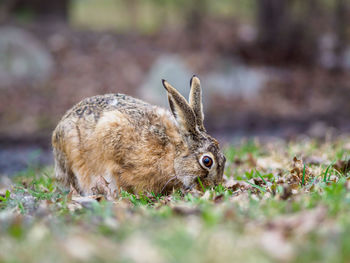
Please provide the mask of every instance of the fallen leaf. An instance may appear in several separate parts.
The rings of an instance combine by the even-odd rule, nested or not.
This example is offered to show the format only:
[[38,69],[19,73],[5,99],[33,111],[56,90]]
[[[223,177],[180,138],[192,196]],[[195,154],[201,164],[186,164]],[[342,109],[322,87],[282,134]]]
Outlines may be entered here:
[[287,184],[283,185],[283,191],[281,195],[279,197],[280,199],[285,200],[286,200],[293,195],[293,191],[291,190],[293,190],[291,186]]
[[239,183],[232,178],[234,177],[228,177],[230,178],[225,177],[227,178],[224,178],[224,181],[223,186],[229,190],[235,191],[239,189]]
[[348,173],[350,170],[350,159],[346,161],[344,160],[338,160],[333,166],[336,170],[344,174]]
[[237,156],[234,160],[234,164],[237,166],[239,166],[243,164],[244,163],[242,159],[238,157]]
[[304,178],[304,184],[307,182],[312,174],[309,168],[304,164],[302,160],[298,160],[297,157],[294,157],[293,159],[292,168],[290,171],[291,175],[289,179],[290,184],[291,183],[296,183],[294,182],[301,183],[303,182],[303,176]]
[[223,202],[224,198],[224,195],[222,194],[220,194],[214,197],[214,203],[219,203]]
[[85,208],[91,209],[94,203],[97,203],[103,200],[104,200],[104,196],[100,195],[84,196],[76,195],[72,195],[71,197],[71,201],[69,202],[67,206],[70,211],[73,211],[81,209],[84,207]]
[[96,182],[94,187],[91,189],[94,195],[101,195],[105,196],[106,199],[112,201],[110,200],[114,200],[116,197],[115,193],[113,191],[113,194],[109,186],[110,183],[106,181],[106,180],[103,176],[99,176]]
[[192,189],[188,191],[186,191],[186,193],[190,193],[193,197],[201,197],[203,193],[201,190],[199,190],[192,188],[194,189]]
[[329,177],[329,181],[331,181],[335,183],[340,179],[335,175],[332,175]]
[[192,215],[196,215],[200,213],[200,209],[198,207],[194,207],[186,204],[179,204],[174,206],[173,205],[172,209],[174,212],[176,214],[184,216]]
[[257,177],[255,178],[253,178],[254,184],[261,186],[262,185],[265,183],[262,179],[263,178]]

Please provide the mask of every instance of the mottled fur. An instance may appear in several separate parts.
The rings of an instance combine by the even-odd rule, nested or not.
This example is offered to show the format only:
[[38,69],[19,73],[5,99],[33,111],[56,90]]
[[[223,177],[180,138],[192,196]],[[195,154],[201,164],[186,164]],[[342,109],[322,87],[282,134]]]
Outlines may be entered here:
[[[186,188],[195,186],[199,176],[205,185],[211,185],[219,182],[222,177],[225,159],[219,149],[217,141],[206,134],[202,121],[201,98],[199,79],[194,76],[191,87],[196,83],[196,90],[191,96],[192,106],[172,87],[167,82],[163,81],[164,86],[168,92],[169,101],[173,115],[169,111],[122,94],[110,94],[89,98],[80,102],[65,114],[53,133],[52,142],[55,161],[55,169],[56,177],[66,185],[74,187],[80,194],[91,194],[101,176],[107,181],[111,191],[117,193],[121,188],[130,192],[151,191],[158,193],[168,191],[174,188]],[[202,167],[198,159],[205,152],[210,152],[215,160],[215,167],[210,171]]]

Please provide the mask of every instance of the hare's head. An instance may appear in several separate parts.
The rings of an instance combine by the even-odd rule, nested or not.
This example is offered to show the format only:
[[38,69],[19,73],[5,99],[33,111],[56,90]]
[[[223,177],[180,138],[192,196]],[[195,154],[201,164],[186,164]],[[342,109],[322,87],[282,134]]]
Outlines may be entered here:
[[226,159],[219,147],[218,142],[207,133],[204,127],[203,121],[204,119],[200,81],[197,76],[193,76],[190,83],[191,88],[188,102],[180,93],[167,82],[163,79],[163,85],[167,91],[170,108],[175,118],[179,130],[185,144],[185,152],[179,151],[174,161],[174,166],[176,177],[183,185],[185,189],[190,189],[194,187],[198,187],[199,181],[205,186],[217,185],[222,180],[224,169]]

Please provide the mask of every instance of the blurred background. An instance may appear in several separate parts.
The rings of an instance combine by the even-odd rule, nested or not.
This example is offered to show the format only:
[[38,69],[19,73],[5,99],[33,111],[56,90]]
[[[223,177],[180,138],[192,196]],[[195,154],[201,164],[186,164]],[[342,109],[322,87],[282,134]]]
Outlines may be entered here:
[[163,106],[167,106],[166,96],[160,80],[164,77],[185,95],[189,93],[189,79],[195,73],[200,77],[204,91],[206,123],[208,131],[226,143],[238,138],[257,136],[264,139],[273,136],[290,139],[303,135],[323,138],[330,134],[336,135],[350,131],[350,4],[348,0],[50,0],[1,0],[0,8],[0,174],[11,174],[23,169],[30,163],[49,164],[53,161],[50,152],[50,134],[65,111],[83,98],[99,94],[115,92],[126,93]]

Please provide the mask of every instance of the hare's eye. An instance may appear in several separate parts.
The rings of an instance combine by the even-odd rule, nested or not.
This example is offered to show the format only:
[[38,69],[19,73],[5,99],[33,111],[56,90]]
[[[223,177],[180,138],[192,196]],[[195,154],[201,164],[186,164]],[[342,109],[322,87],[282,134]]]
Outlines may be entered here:
[[212,158],[208,156],[203,156],[202,158],[202,162],[205,167],[210,168],[212,166],[213,162]]

